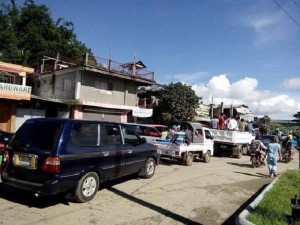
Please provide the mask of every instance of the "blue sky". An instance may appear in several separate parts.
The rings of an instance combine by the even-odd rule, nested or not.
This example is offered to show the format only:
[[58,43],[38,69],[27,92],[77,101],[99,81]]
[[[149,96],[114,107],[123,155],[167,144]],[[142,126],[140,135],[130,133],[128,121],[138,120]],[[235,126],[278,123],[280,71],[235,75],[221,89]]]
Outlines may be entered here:
[[[111,0],[107,1],[99,0],[35,0],[36,4],[45,4],[51,11],[52,19],[61,17],[74,23],[76,36],[91,49],[95,56],[112,59],[123,63],[135,60],[142,60],[149,70],[155,71],[155,81],[165,84],[172,82],[181,82],[191,85],[197,94],[203,98],[204,103],[211,103],[212,97],[214,105],[223,101],[227,104],[247,104],[257,116],[269,115],[273,119],[292,119],[294,114],[300,110],[300,0],[191,0],[187,1],[179,0]],[[288,14],[288,15],[275,3],[276,1]]]

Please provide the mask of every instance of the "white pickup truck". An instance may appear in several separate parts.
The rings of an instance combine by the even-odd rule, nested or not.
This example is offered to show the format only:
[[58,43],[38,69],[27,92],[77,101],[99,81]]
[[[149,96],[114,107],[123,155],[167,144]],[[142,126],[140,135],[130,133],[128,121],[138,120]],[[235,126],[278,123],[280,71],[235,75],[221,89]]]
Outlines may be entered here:
[[166,140],[156,139],[153,144],[157,145],[159,150],[161,151],[161,158],[165,158],[174,159],[188,166],[192,165],[194,159],[201,159],[208,164],[214,152],[214,141],[209,129],[204,127],[200,123],[184,122],[180,122],[175,125],[179,125],[184,128],[187,126],[192,132],[192,142],[188,145],[185,143],[180,143],[176,141],[171,141],[167,139]]
[[214,139],[214,145],[215,155],[219,155],[228,154],[237,158],[241,158],[243,154],[247,154],[249,151],[249,146],[253,139],[255,138],[251,133],[247,132],[232,131],[224,130],[210,129],[210,131]]

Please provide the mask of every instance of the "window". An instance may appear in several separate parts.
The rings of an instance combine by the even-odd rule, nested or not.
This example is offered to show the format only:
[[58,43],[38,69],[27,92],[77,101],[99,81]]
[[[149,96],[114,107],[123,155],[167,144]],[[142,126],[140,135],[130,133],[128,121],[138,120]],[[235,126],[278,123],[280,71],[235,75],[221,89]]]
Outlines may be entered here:
[[100,93],[106,94],[110,94],[111,96],[113,88],[112,85],[112,83],[101,81],[95,81],[95,89],[101,90],[100,91]]
[[71,144],[74,146],[98,146],[99,144],[98,125],[99,124],[93,123],[75,123],[72,130],[71,137]]
[[128,144],[138,144],[140,139],[139,138],[136,134],[132,127],[125,125],[122,126],[122,127],[124,138],[125,143]]
[[115,125],[101,125],[100,130],[100,145],[103,146],[108,146],[121,145],[122,143],[121,134],[119,126]]
[[71,90],[72,82],[71,78],[66,78],[64,79],[63,80],[63,91],[70,91]]
[[205,138],[208,139],[212,139],[212,137],[209,131],[207,130],[205,130]]
[[[58,135],[62,126],[62,123],[58,121],[27,121],[21,126],[16,134],[16,135],[12,140],[12,145],[15,147],[20,147],[25,148],[31,150],[48,151],[52,151],[57,140]],[[47,132],[42,132],[45,131]]]
[[13,84],[14,82],[14,76],[12,75],[2,75],[0,72],[0,82],[3,83],[8,83]]

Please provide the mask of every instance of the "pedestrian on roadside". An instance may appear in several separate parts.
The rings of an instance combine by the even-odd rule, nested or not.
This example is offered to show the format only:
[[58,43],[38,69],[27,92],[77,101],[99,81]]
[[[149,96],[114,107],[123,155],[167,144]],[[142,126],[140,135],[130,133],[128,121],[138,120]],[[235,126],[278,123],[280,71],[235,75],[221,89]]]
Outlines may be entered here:
[[277,160],[278,162],[280,148],[281,148],[279,143],[277,143],[277,139],[273,138],[271,138],[268,146],[267,155],[267,162],[269,171],[269,175],[271,178],[274,174],[275,178],[277,175],[276,171],[277,169]]

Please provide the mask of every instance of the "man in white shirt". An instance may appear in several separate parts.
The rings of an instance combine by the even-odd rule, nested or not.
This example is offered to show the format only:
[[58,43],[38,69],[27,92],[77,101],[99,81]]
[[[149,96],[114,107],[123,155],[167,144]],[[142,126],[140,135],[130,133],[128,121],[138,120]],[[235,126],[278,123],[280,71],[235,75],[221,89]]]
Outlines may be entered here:
[[227,126],[228,130],[235,131],[233,130],[238,130],[238,124],[234,117],[232,116],[230,116],[230,119]]

